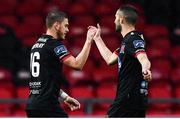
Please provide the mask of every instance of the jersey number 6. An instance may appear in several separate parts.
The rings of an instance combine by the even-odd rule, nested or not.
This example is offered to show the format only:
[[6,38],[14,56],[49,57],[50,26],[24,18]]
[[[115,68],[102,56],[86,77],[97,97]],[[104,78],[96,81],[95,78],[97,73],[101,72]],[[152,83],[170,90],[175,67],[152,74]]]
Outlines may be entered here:
[[40,53],[38,52],[33,52],[35,53],[31,53],[30,67],[31,73],[33,77],[38,77],[40,72],[40,65],[38,61],[40,58]]

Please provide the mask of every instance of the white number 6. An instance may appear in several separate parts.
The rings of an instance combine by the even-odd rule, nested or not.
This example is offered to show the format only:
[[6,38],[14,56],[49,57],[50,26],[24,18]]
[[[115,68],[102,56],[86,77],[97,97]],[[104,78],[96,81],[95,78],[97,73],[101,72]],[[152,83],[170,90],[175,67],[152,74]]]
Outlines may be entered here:
[[40,59],[40,53],[38,52],[33,52],[35,53],[31,53],[30,67],[31,73],[33,77],[38,77],[40,72],[40,66],[39,62],[36,61]]

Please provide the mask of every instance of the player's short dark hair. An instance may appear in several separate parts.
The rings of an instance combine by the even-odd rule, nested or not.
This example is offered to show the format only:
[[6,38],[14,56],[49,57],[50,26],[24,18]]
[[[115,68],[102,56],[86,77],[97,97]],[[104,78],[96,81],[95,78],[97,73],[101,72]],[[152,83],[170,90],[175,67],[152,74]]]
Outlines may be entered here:
[[119,13],[120,11],[128,24],[135,25],[138,18],[138,14],[137,10],[133,7],[129,5],[125,5],[123,6],[118,9],[119,11]]
[[65,18],[67,18],[67,14],[61,11],[57,10],[53,10],[49,12],[46,18],[46,26],[47,28],[51,28],[54,23],[58,21],[62,22],[64,19]]

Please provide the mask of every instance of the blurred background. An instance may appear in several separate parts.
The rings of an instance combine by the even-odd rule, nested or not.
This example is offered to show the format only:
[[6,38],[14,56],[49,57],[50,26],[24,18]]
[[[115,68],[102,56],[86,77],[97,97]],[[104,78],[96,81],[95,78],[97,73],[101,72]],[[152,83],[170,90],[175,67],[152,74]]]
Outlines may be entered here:
[[[86,38],[87,26],[92,25],[100,24],[102,28],[102,37],[108,47],[113,51],[120,46],[121,40],[122,38],[120,34],[115,33],[115,29],[114,22],[116,10],[123,4],[130,4],[137,8],[140,17],[136,26],[138,30],[144,34],[147,44],[147,53],[152,65],[153,80],[149,83],[149,106],[147,114],[147,117],[180,117],[180,6],[180,0],[0,0],[0,117],[26,117],[24,110],[26,100],[29,92],[28,85],[28,79],[30,78],[29,69],[29,58],[31,46],[33,45],[39,36],[45,32],[45,18],[49,10],[57,8],[69,14],[70,30],[65,41],[64,42],[68,50],[75,56],[81,51]],[[115,96],[117,80],[117,65],[108,67],[105,62],[101,57],[99,51],[93,43],[89,58],[82,71],[73,70],[67,67],[64,67],[64,77],[62,77],[63,89],[73,97],[77,98],[81,103],[81,109],[77,111],[72,112],[64,105],[62,105],[71,117],[104,117],[108,108]]]

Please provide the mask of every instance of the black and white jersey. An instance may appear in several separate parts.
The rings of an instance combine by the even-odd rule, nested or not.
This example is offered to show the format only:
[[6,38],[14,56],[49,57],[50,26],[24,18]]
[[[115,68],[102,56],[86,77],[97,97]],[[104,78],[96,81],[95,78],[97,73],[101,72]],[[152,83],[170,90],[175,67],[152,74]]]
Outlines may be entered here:
[[133,109],[138,109],[136,110],[142,109],[146,109],[147,105],[147,96],[148,92],[147,90],[148,86],[148,82],[143,79],[142,71],[142,67],[136,56],[140,53],[145,53],[145,42],[143,38],[142,34],[136,31],[131,31],[133,32],[130,32],[124,37],[120,48],[118,48],[115,52],[118,56],[118,81],[116,97],[114,101],[109,110],[109,113],[111,113],[118,108]]
[[62,67],[62,63],[67,57],[71,56],[65,46],[57,39],[53,39],[53,37],[48,35],[42,35],[33,46],[31,49],[30,69],[31,77],[29,84],[30,92],[28,100],[26,109],[50,109],[59,108],[59,104],[58,100],[60,87],[61,81]]

